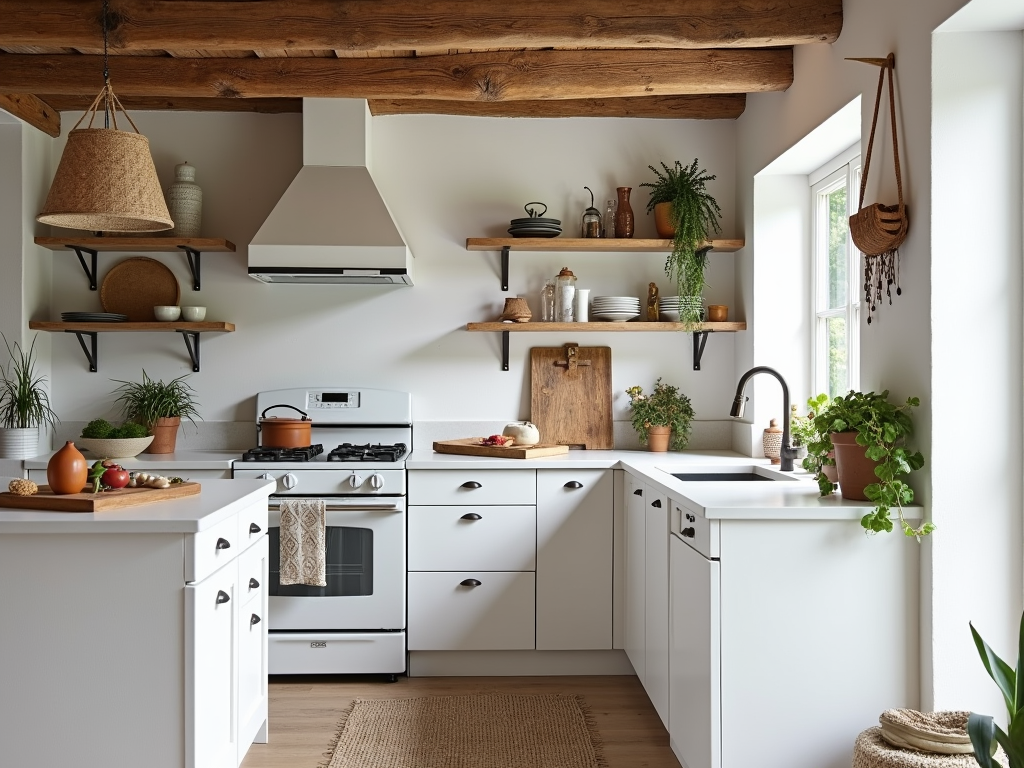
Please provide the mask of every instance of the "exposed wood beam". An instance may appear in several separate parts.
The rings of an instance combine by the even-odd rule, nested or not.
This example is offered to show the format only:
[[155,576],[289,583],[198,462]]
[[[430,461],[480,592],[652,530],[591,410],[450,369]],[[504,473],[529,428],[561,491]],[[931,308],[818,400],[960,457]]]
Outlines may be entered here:
[[53,137],[60,136],[61,120],[59,111],[49,104],[30,94],[6,94],[0,93],[0,108],[23,120],[34,127]]
[[[277,99],[254,98],[250,99],[226,98],[164,98],[160,97],[118,96],[124,107],[130,111],[163,110],[208,112],[302,113],[302,99],[281,98]],[[47,103],[60,112],[75,111],[82,112],[89,107],[94,97],[85,96],[47,95]]]
[[[560,3],[541,0],[262,0],[241,4],[230,0],[109,0],[113,45],[127,50],[142,49],[256,50],[262,49],[389,50],[393,49],[526,47],[699,48],[780,46],[816,42],[835,42],[842,28],[842,0],[630,0],[574,0]],[[0,45],[98,47],[102,45],[101,0],[0,0]]]
[[[793,49],[718,49],[714,50],[610,50],[489,52],[418,58],[253,58],[249,59],[219,58],[188,59],[123,56],[110,58],[110,79],[118,96],[261,98],[313,97],[349,97],[383,99],[433,99],[459,101],[489,101],[606,98],[688,94],[739,93],[786,90],[793,81]],[[41,94],[96,95],[102,84],[102,57],[3,54],[0,58],[0,92]]]
[[728,94],[730,95],[662,96],[610,99],[573,99],[538,101],[484,102],[463,102],[419,99],[411,100],[390,99],[368,101],[372,115],[420,114],[438,114],[487,117],[529,117],[548,118],[571,117],[617,117],[695,119],[736,119],[744,112],[746,94]]

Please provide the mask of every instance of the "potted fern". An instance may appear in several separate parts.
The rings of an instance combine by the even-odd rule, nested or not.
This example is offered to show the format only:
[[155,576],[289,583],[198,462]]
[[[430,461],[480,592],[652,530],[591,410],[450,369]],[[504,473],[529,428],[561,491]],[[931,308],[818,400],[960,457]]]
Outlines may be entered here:
[[659,236],[673,239],[673,248],[666,261],[665,270],[667,277],[675,280],[680,301],[680,319],[685,322],[698,323],[702,321],[701,299],[705,284],[707,254],[710,250],[709,235],[720,231],[718,220],[721,216],[721,209],[713,197],[708,193],[706,185],[717,178],[700,168],[696,157],[690,166],[684,166],[677,160],[672,168],[661,162],[662,171],[649,165],[657,180],[639,184],[650,189],[650,198],[647,205],[647,214],[654,213]]
[[8,365],[0,370],[0,458],[15,459],[29,458],[39,454],[40,429],[47,425],[52,428],[60,421],[50,406],[47,393],[43,386],[46,381],[45,377],[35,375],[34,340],[26,353],[17,341],[12,345],[2,336],[9,358]]
[[182,418],[186,418],[196,427],[195,418],[200,418],[194,390],[185,380],[187,375],[176,378],[166,383],[161,380],[153,381],[143,369],[141,383],[115,380],[122,385],[115,390],[121,393],[116,402],[120,403],[125,419],[145,426],[153,436],[153,441],[146,450],[147,453],[160,454],[173,453],[176,445],[176,434]]

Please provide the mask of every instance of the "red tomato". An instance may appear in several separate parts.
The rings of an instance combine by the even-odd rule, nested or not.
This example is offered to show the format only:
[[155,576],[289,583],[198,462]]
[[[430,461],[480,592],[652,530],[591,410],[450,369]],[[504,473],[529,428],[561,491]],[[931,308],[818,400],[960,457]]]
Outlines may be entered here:
[[128,485],[130,478],[129,472],[116,464],[107,469],[101,477],[101,481],[104,486],[117,489],[123,488]]

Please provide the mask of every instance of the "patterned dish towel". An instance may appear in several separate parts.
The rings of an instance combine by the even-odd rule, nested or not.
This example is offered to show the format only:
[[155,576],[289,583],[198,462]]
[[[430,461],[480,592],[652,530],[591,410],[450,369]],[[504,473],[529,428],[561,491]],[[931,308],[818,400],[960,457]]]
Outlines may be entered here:
[[326,514],[326,504],[322,499],[281,500],[280,543],[280,585],[298,584],[322,587],[326,586],[326,540],[325,536]]

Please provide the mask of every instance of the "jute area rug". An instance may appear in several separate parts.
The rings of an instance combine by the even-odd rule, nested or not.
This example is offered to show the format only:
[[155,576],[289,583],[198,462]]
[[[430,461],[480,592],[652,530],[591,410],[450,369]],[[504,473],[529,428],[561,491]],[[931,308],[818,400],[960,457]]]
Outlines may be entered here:
[[356,700],[343,719],[328,759],[320,765],[330,768],[607,768],[597,730],[581,696],[487,694],[384,700]]

